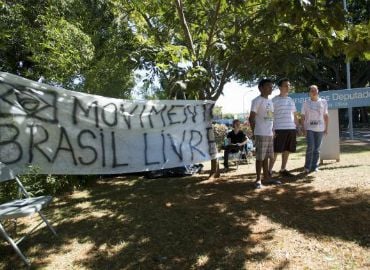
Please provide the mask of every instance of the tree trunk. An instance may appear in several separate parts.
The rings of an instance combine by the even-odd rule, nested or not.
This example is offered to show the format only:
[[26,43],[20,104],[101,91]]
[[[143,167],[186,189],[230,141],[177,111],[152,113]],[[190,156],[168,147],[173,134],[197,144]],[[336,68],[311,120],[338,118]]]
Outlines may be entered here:
[[219,163],[218,159],[215,159],[211,160],[211,171],[209,177],[209,179],[218,178],[220,177],[219,167]]

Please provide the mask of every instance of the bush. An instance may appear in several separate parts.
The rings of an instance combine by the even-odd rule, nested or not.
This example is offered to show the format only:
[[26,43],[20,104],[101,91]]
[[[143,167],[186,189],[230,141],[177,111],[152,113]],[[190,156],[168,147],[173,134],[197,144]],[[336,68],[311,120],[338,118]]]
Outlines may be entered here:
[[241,127],[241,129],[246,135],[249,139],[251,139],[253,135],[252,129],[251,128],[248,122],[245,122]]
[[221,124],[214,124],[212,125],[215,137],[215,140],[218,150],[220,150],[224,142],[224,139],[227,134],[228,129],[225,125]]
[[[34,167],[30,167],[29,172],[26,174],[19,176],[20,180],[28,192],[32,196],[53,195],[65,192],[70,192],[77,188],[85,187],[90,181],[94,181],[97,177],[96,175],[86,175],[82,176],[78,175],[44,175],[38,174],[38,168]],[[1,184],[0,189],[0,203],[6,202],[19,197],[18,185],[13,181],[9,181]]]

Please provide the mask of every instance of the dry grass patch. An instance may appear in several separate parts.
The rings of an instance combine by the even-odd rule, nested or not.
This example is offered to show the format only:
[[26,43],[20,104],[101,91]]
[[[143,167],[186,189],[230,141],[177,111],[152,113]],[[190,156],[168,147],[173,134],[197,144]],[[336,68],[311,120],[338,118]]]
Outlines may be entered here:
[[[222,173],[221,178],[211,181],[207,180],[208,171],[192,177],[179,178],[145,179],[139,176],[130,176],[99,180],[88,189],[57,198],[47,213],[59,234],[59,238],[53,238],[46,229],[39,230],[21,245],[22,249],[31,260],[33,269],[239,269],[370,269],[370,234],[370,208],[369,204],[370,186],[370,145],[344,142],[342,146],[341,162],[325,162],[320,172],[308,175],[302,175],[304,145],[300,145],[299,152],[292,155],[288,165],[296,177],[284,179],[274,175],[285,183],[280,186],[269,186],[259,191],[253,190],[254,165],[241,165],[238,170]],[[22,265],[10,247],[3,240],[0,244],[0,269],[22,269]],[[21,222],[20,231],[28,224],[35,220],[26,219]],[[281,164],[278,159],[275,169]]]

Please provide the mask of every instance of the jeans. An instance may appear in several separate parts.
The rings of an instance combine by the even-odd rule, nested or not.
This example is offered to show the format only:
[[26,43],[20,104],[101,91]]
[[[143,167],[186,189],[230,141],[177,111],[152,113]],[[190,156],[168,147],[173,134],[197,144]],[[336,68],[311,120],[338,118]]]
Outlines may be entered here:
[[307,142],[306,156],[305,160],[305,164],[304,168],[307,170],[312,171],[316,170],[318,168],[318,164],[320,153],[320,149],[323,137],[324,132],[318,132],[310,130],[307,130],[306,140]]

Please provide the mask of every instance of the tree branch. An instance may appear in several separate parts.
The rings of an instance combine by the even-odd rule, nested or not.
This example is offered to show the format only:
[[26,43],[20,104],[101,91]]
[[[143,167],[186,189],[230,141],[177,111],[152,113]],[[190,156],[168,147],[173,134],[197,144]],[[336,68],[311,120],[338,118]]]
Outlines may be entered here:
[[180,19],[181,25],[183,29],[187,43],[187,47],[189,50],[191,54],[195,56],[195,51],[193,42],[191,34],[185,17],[182,1],[180,0],[174,0],[178,14]]
[[218,19],[219,11],[220,13],[221,0],[219,0],[217,3],[215,13],[213,17],[214,18],[211,27],[210,32],[208,36],[208,39],[206,45],[206,50],[204,54],[203,60],[206,60],[211,46],[212,45],[212,41],[214,34],[214,30],[215,32],[216,24]]
[[338,86],[338,84],[332,82],[323,78],[323,77],[316,73],[308,71],[309,75],[310,74],[316,79],[320,82],[322,82],[328,85],[333,89],[337,89],[341,87]]
[[364,87],[368,81],[370,77],[368,74],[370,66],[370,62],[365,62],[365,67],[361,69],[355,69],[358,71],[354,73],[352,73],[352,85],[355,87]]
[[143,17],[147,24],[149,28],[154,34],[155,37],[160,44],[161,45],[163,45],[163,42],[159,34],[156,33],[158,32],[151,22],[150,19],[147,14],[140,11],[138,11],[141,16]]
[[207,99],[213,100],[217,100],[221,94],[224,87],[224,86],[229,78],[229,74],[230,62],[229,60],[226,64],[225,68],[223,69],[223,73],[220,80],[218,86],[217,84],[216,90],[213,96],[212,95],[207,97]]

